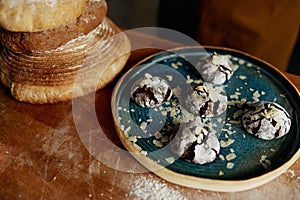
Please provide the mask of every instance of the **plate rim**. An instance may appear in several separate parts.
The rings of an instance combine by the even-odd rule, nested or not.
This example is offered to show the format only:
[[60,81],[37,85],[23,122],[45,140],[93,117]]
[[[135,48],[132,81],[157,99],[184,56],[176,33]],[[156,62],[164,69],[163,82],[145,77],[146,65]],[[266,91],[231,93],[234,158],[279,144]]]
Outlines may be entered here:
[[288,79],[284,73],[268,62],[262,59],[240,50],[226,47],[207,45],[201,46],[185,46],[163,50],[148,56],[135,64],[127,70],[117,82],[112,93],[111,104],[112,113],[114,126],[119,138],[124,146],[135,159],[143,166],[152,172],[164,179],[175,184],[191,188],[223,192],[237,192],[252,189],[267,183],[279,176],[294,164],[300,156],[300,148],[298,148],[292,157],[280,166],[263,174],[250,178],[238,180],[226,180],[207,178],[193,176],[176,172],[160,165],[155,161],[143,154],[133,146],[131,142],[127,139],[124,133],[121,129],[118,120],[116,104],[116,98],[117,92],[120,88],[123,81],[128,74],[142,63],[154,57],[163,53],[188,49],[194,49],[199,48],[203,49],[220,50],[232,52],[240,54],[262,63],[279,75],[288,82],[298,95],[299,100],[300,98],[300,92],[292,82]]

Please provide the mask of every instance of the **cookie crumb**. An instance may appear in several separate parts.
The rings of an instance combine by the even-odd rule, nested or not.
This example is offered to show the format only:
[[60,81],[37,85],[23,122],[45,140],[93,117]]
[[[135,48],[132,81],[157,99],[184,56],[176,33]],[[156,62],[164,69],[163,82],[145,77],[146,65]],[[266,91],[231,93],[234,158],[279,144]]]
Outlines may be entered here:
[[242,115],[243,111],[244,110],[238,110],[233,114],[233,118],[236,119],[240,117]]
[[171,63],[171,67],[175,68],[173,69],[178,69],[179,68],[176,63]]
[[163,145],[160,141],[156,140],[153,140],[153,144],[157,147],[159,147],[159,148],[163,146]]
[[220,153],[219,157],[223,162],[225,159],[225,157],[221,154]]
[[233,67],[233,71],[235,71],[240,67],[236,64],[234,64]]
[[140,124],[140,128],[143,132],[147,132],[146,127],[147,129],[147,125],[148,123],[147,122],[143,122]]
[[191,79],[190,75],[187,75],[186,78],[187,79],[186,82],[188,84],[193,83],[193,81],[195,80]]
[[226,141],[222,140],[221,139],[220,144],[222,148],[227,147],[234,143],[235,140],[230,138],[229,137]]
[[245,77],[247,76],[241,75],[240,74],[239,79],[244,80],[248,77]]
[[267,155],[262,155],[259,162],[260,162],[261,166],[262,165],[264,169],[266,169],[270,168],[271,164],[271,161],[265,158],[267,158]]
[[133,145],[138,151],[142,151],[142,148],[138,145],[135,143],[133,143]]
[[226,156],[226,160],[229,161],[230,161],[236,158],[236,155],[233,153],[228,154]]
[[163,137],[162,133],[158,132],[157,131],[154,135],[156,139],[159,139]]
[[286,96],[286,94],[280,94],[281,97],[285,98]]
[[167,116],[167,111],[161,111],[161,113],[163,116]]
[[167,79],[170,81],[172,81],[173,80],[173,76],[169,75],[166,75]]
[[228,162],[226,167],[229,169],[232,169],[234,167],[234,163],[230,162]]
[[159,140],[163,143],[168,143],[169,141],[169,136],[165,136],[163,137]]
[[128,134],[131,129],[131,126],[129,126],[124,130],[125,134],[129,135]]
[[260,101],[259,98],[261,96],[258,90],[254,92],[252,98],[255,102]]
[[128,138],[128,142],[129,141],[134,143],[137,142],[137,137],[135,136],[129,136]]
[[171,164],[175,161],[175,158],[173,157],[169,157],[164,159],[166,160],[166,161]]
[[238,63],[241,65],[245,64],[245,61],[241,59],[239,59]]

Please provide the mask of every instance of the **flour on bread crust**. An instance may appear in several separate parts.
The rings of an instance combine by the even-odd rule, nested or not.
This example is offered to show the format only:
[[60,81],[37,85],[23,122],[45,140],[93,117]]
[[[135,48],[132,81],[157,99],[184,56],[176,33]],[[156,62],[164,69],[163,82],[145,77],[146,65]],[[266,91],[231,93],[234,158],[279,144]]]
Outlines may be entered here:
[[7,30],[18,32],[32,32],[51,29],[67,24],[74,20],[81,15],[85,8],[88,0],[0,0],[0,26]]

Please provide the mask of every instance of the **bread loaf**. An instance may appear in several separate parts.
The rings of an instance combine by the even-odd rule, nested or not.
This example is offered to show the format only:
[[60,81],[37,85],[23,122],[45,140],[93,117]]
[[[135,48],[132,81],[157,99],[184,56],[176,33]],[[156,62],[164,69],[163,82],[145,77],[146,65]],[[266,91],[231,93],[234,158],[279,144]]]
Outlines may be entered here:
[[106,0],[9,0],[4,2],[0,1],[0,48],[0,81],[9,88],[13,97],[20,101],[36,104],[53,103],[71,100],[74,97],[78,97],[93,92],[106,86],[123,68],[130,54],[130,43],[127,37],[111,20],[106,17],[107,9]]
[[[54,50],[41,52],[32,54],[16,53],[5,47],[0,51],[1,75],[1,81],[10,88],[12,95],[17,99],[21,101],[37,104],[46,103],[54,103],[69,100],[74,96],[80,96],[104,87],[122,70],[130,54],[130,44],[125,34],[121,33],[118,27],[106,17],[101,24],[95,29],[86,35],[80,36],[70,41]],[[79,75],[81,79],[82,85],[74,85]],[[117,37],[110,39],[113,35],[120,33]],[[98,73],[100,69],[101,73]]]
[[96,1],[92,1],[90,0],[82,13],[79,17],[69,23],[62,25],[59,27],[41,31],[31,32],[17,32],[9,31],[4,28],[0,29],[0,42],[9,49],[15,52],[26,53],[38,52],[42,51],[51,50],[55,49],[73,39],[81,35],[87,34],[98,26],[106,15],[107,11],[107,6],[106,1],[102,0]]

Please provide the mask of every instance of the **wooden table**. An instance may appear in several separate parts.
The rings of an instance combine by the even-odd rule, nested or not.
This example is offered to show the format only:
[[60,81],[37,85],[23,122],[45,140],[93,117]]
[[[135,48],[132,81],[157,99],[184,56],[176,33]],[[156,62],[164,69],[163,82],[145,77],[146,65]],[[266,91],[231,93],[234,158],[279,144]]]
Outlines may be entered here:
[[[75,126],[72,110],[72,102],[43,105],[34,105],[22,103],[15,101],[4,86],[0,84],[0,199],[231,199],[300,199],[300,159],[288,170],[280,176],[267,184],[251,190],[241,192],[229,193],[207,191],[188,188],[179,186],[165,181],[151,172],[147,172],[129,153],[117,154],[111,146],[124,150],[114,129],[110,107],[111,95],[115,82],[104,89],[97,92],[95,98],[98,121],[102,128],[107,140],[104,145],[106,150],[102,150],[92,155],[82,141]],[[178,44],[159,40],[139,33],[130,38],[134,44],[142,43],[149,46],[157,44],[170,48],[178,46]],[[147,56],[158,51],[157,49],[134,50],[122,74],[135,63]],[[300,76],[284,73],[296,86],[300,91]],[[87,116],[86,123],[90,122]],[[135,171],[142,171],[136,174]]]

